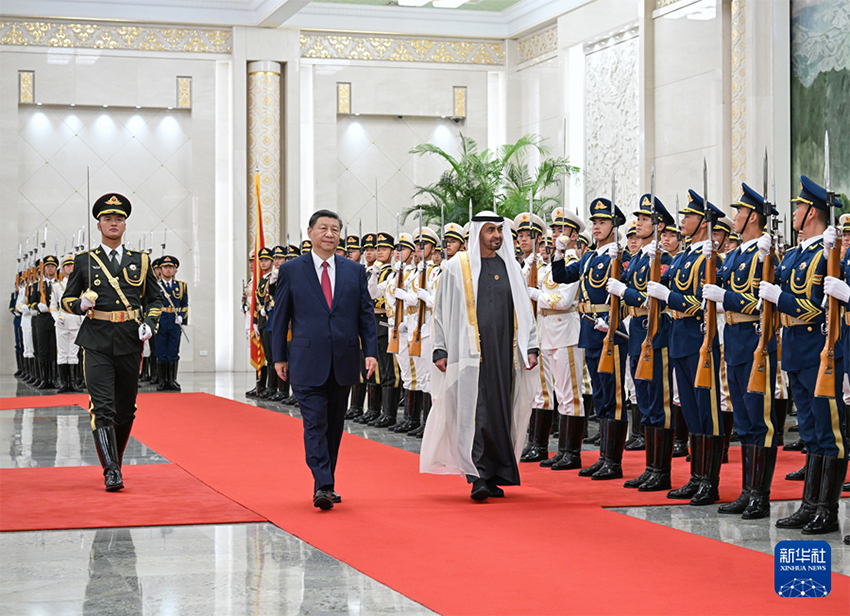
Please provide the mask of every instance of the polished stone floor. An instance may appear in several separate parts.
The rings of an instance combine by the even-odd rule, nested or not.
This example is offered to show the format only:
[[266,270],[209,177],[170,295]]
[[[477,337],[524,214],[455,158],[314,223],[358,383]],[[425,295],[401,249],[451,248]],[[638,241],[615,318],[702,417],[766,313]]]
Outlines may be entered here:
[[[247,524],[0,533],[0,614],[108,614],[227,614],[429,614],[433,612],[272,525]],[[77,406],[0,411],[0,468],[98,465],[86,412]],[[779,533],[772,522],[795,509],[799,502],[773,503],[771,520],[749,521],[717,515],[715,507],[697,508],[686,505],[618,508],[619,513],[770,554],[779,540],[805,538],[797,532]],[[253,386],[251,373],[186,374],[178,376],[184,391],[204,392],[299,417],[298,408],[246,398],[243,393]],[[421,440],[351,423],[346,427],[352,434],[418,453]],[[850,574],[850,548],[840,541],[849,531],[847,502],[841,502],[842,532],[822,537],[832,545],[833,571]],[[134,439],[130,439],[126,464],[152,464],[169,462]],[[0,377],[0,398],[41,394],[9,377]]]

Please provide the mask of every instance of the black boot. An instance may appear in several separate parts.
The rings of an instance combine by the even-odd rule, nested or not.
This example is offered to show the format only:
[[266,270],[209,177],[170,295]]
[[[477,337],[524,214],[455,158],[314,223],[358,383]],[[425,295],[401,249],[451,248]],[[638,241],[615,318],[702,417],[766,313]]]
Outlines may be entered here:
[[606,418],[599,418],[600,452],[597,461],[589,467],[583,468],[579,471],[578,476],[583,477],[590,477],[602,467],[604,463],[604,447],[606,442],[605,435],[609,420]]
[[733,414],[730,410],[729,412],[721,413],[724,431],[724,446],[722,458],[722,463],[728,463],[728,452],[731,440],[731,435],[734,428],[734,419]]
[[789,401],[788,399],[776,399],[774,405],[776,417],[775,434],[775,445],[779,447],[784,447],[784,437],[787,412]]
[[114,428],[116,440],[116,448],[119,467],[123,467],[123,458],[126,447],[129,440],[132,429],[132,423],[125,425],[114,424]]
[[581,469],[582,462],[581,457],[581,449],[583,436],[585,432],[587,422],[587,418],[583,416],[565,416],[566,421],[561,430],[566,432],[564,451],[562,458],[551,466],[552,471]]
[[[157,362],[156,366],[158,375],[157,382],[157,391],[168,391],[168,374],[167,376],[168,364],[165,362]],[[259,380],[256,388],[252,397],[256,397],[256,393],[259,389]],[[252,392],[247,392],[245,396],[252,395]]]
[[655,429],[649,426],[644,426],[645,435],[644,439],[645,443],[645,471],[635,479],[629,480],[624,483],[624,488],[639,488],[656,470],[656,461],[655,457],[656,453],[655,446]]
[[540,461],[540,467],[549,468],[562,459],[566,451],[566,440],[567,436],[566,429],[566,418],[567,416],[559,414],[557,423],[559,424],[558,433],[558,449],[556,454],[546,460]]
[[699,489],[689,503],[693,506],[701,506],[713,504],[719,499],[719,477],[724,453],[725,435],[718,436],[706,436],[703,467],[703,473],[701,477]]
[[47,360],[42,360],[40,361],[43,377],[42,381],[37,388],[38,390],[55,389],[57,388],[53,381],[52,376],[51,361]]
[[521,457],[520,462],[539,462],[548,458],[548,443],[554,411],[546,409],[533,409],[531,417],[529,440],[529,447],[526,448],[526,453]]
[[401,397],[402,388],[391,388],[390,391],[395,393],[390,394],[384,401],[383,407],[380,415],[376,418],[368,423],[369,426],[386,428],[395,424],[398,416],[398,404]]
[[286,405],[297,405],[297,401],[291,391],[290,384],[288,380],[281,382],[280,390],[283,392],[284,396],[280,403]]
[[405,433],[415,428],[418,428],[420,424],[422,397],[422,391],[412,391],[410,398],[405,406],[403,420],[395,425],[389,428],[390,431],[398,433]]
[[675,435],[673,453],[673,457],[685,457],[689,455],[688,444],[689,432],[680,405],[673,405],[675,420]]
[[151,385],[159,385],[159,372],[158,363],[154,354],[152,352],[149,358],[151,379],[150,380]]
[[825,534],[839,531],[838,505],[848,465],[848,459],[829,456],[824,456],[822,476],[818,504],[814,518],[802,528],[802,535],[814,535]]
[[351,388],[350,405],[344,417],[346,419],[353,419],[362,416],[364,412],[363,409],[363,403],[360,399],[360,390],[363,389],[365,394],[366,383],[355,383]]
[[120,490],[124,487],[117,450],[116,435],[114,426],[97,428],[93,431],[93,435],[98,456],[103,469],[105,481],[105,487],[107,491],[115,491]]
[[806,467],[804,463],[804,466],[797,470],[786,474],[785,479],[791,481],[805,481],[806,473]]
[[782,447],[784,451],[802,451],[805,446],[805,442],[802,438],[798,438],[794,443],[786,444]]
[[668,492],[667,497],[671,499],[691,499],[697,492],[700,485],[700,479],[703,473],[704,447],[706,436],[701,434],[690,434],[690,450],[691,454],[690,465],[690,477],[687,483],[682,487]]
[[59,394],[72,392],[71,384],[70,367],[66,364],[62,364],[58,366],[59,379],[59,387],[57,392]]
[[141,367],[139,382],[150,382],[150,361],[148,357],[143,357]]
[[742,462],[741,464],[742,470],[742,492],[734,501],[720,505],[718,509],[718,513],[725,514],[741,514],[745,511],[750,500],[754,481],[756,458],[756,444],[743,444],[740,446]]
[[755,451],[755,458],[751,496],[748,504],[742,515],[742,519],[758,519],[770,517],[770,494],[778,447],[757,447]]
[[800,529],[806,526],[815,516],[819,501],[819,490],[820,490],[825,456],[818,454],[806,454],[805,480],[800,508],[791,516],[777,520],[775,527],[785,529]]
[[23,355],[19,353],[15,353],[16,363],[16,371],[13,376],[16,378],[20,378],[23,374]]
[[75,386],[78,392],[84,391],[86,388],[85,377],[82,362],[78,360],[78,363],[74,365],[74,372],[76,377],[76,381]]
[[627,420],[619,420],[609,419],[606,428],[604,449],[605,449],[604,461],[603,466],[592,475],[592,479],[599,480],[619,479],[623,476],[621,463],[626,439],[628,434],[629,424]]
[[380,399],[376,405],[369,404],[369,408],[360,416],[353,419],[353,423],[362,424],[366,424],[378,418],[383,413],[382,408],[388,408],[389,401],[392,397],[392,392],[395,388],[383,386],[380,386],[380,390],[377,395],[380,395]]
[[289,394],[283,390],[284,381],[281,380],[273,366],[275,365],[270,365],[270,371],[272,375],[274,392],[269,398],[270,401],[275,402],[282,402]]
[[642,424],[642,414],[636,406],[632,406],[630,413],[630,428],[629,432],[630,436],[624,448],[627,451],[644,451],[647,447],[644,427]]
[[274,391],[272,387],[274,370],[270,368],[268,363],[261,368],[260,383],[258,387],[258,397],[262,399],[267,399],[273,395]]
[[22,380],[28,384],[32,384],[34,379],[33,363],[31,358],[24,357],[23,362],[24,362],[25,370]]
[[596,422],[600,418],[596,415],[594,402],[592,394],[584,393],[586,394],[582,394],[583,403],[585,414],[587,421],[591,421]]
[[673,448],[675,433],[674,429],[654,428],[655,434],[653,438],[654,457],[654,471],[650,477],[639,486],[638,491],[658,491],[669,490],[671,487],[671,471]]
[[430,393],[422,392],[422,416],[421,425],[408,433],[408,436],[419,438],[423,438],[426,424],[432,405],[432,398]]
[[[179,366],[179,361],[171,362],[170,377],[170,386],[173,391],[181,391],[182,389],[180,384],[176,380],[176,378]],[[279,381],[275,370],[273,364],[269,368],[270,374],[274,375],[275,380]]]

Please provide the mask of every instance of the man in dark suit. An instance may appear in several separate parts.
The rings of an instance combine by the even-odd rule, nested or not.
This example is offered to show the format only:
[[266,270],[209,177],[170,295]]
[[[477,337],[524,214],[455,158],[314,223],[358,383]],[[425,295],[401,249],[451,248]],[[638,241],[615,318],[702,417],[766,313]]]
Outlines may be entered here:
[[[365,270],[360,264],[334,254],[340,239],[341,221],[336,212],[320,210],[311,215],[308,231],[313,250],[279,267],[275,300],[272,346],[275,368],[281,379],[288,380],[291,366],[292,390],[298,402],[303,419],[306,460],[314,478],[313,506],[326,510],[341,500],[334,490],[334,476],[350,387],[360,380],[360,350],[362,346],[368,378],[377,367],[377,338],[373,303],[368,291]],[[286,334],[291,324],[292,339],[288,350]]]

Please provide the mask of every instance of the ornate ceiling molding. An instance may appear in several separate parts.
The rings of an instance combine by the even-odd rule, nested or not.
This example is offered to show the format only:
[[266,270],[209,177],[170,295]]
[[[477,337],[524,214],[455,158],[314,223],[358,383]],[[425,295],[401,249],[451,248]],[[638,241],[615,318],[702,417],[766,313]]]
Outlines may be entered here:
[[524,63],[533,60],[551,52],[557,51],[558,43],[558,30],[557,25],[551,27],[535,33],[518,41],[519,52],[519,62]]
[[85,22],[69,22],[46,20],[5,19],[0,22],[0,45],[43,47],[78,48],[201,53],[231,53],[232,43],[232,29],[209,29],[180,26],[148,26],[125,24]]
[[386,61],[399,62],[490,65],[503,65],[505,61],[505,43],[494,41],[467,41],[435,39],[391,37],[372,35],[355,35],[347,33],[317,33],[303,32],[300,36],[301,58]]

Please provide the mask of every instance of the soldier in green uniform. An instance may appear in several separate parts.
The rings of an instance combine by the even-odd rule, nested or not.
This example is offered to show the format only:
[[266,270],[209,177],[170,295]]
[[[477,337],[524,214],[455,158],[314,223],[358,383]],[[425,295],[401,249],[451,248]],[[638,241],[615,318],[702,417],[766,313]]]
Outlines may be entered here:
[[135,415],[140,365],[144,341],[151,338],[161,314],[162,302],[158,286],[147,253],[131,250],[121,244],[131,210],[129,199],[117,193],[107,193],[94,202],[93,211],[102,238],[100,247],[77,255],[72,273],[62,299],[62,306],[67,312],[88,317],[82,323],[76,342],[83,350],[83,369],[90,400],[89,409],[95,444],[104,472],[106,491],[117,491],[124,487],[121,469],[123,453],[129,439]]

